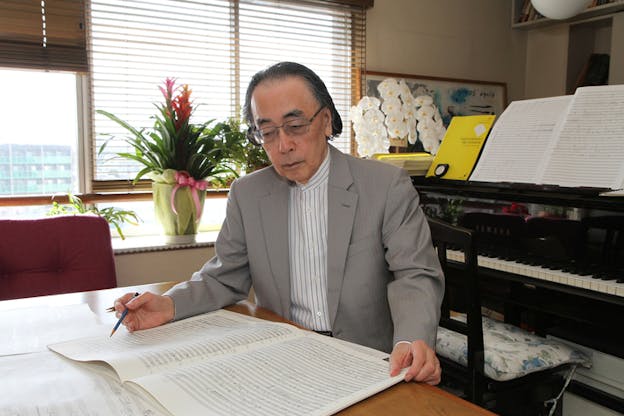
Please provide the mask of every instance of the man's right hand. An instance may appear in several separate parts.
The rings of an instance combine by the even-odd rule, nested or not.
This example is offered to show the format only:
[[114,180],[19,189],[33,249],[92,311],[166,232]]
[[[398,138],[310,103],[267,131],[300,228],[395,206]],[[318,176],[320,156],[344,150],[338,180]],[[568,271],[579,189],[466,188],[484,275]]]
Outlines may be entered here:
[[134,293],[128,293],[121,297],[115,300],[114,305],[117,319],[119,318],[126,307],[128,308],[128,313],[123,321],[123,324],[129,332],[155,327],[172,321],[175,313],[175,309],[173,301],[169,296],[157,295],[150,292],[145,292],[134,298]]

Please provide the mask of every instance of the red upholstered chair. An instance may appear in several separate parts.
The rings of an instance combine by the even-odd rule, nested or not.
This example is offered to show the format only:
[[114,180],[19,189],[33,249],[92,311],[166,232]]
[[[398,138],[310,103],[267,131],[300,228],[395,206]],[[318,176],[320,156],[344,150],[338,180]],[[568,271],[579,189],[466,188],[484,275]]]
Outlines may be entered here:
[[0,220],[0,300],[101,289],[116,287],[116,275],[109,227],[105,219],[95,216],[79,215],[77,216],[58,216],[32,220]]

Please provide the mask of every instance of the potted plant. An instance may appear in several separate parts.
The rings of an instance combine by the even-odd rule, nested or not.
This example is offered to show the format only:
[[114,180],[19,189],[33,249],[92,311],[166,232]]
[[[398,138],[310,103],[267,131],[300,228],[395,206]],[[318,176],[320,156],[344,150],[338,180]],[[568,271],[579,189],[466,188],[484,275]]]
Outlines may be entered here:
[[[156,216],[163,228],[167,243],[184,243],[194,241],[202,213],[206,190],[211,180],[222,180],[224,173],[235,173],[231,166],[233,153],[224,137],[220,123],[212,127],[213,120],[200,124],[192,124],[190,120],[193,110],[193,105],[190,99],[191,91],[188,85],[176,86],[175,79],[167,78],[164,83],[164,87],[159,87],[164,97],[164,103],[155,104],[158,111],[154,118],[153,128],[147,129],[137,129],[111,113],[101,110],[96,111],[109,118],[127,130],[129,134],[123,139],[134,151],[117,153],[122,157],[136,161],[143,166],[134,179],[135,183],[144,176],[152,179],[152,190]],[[99,149],[101,153],[108,142]]]
[[126,222],[137,226],[139,218],[134,211],[121,209],[114,207],[99,208],[95,205],[91,206],[86,205],[79,197],[72,194],[67,194],[69,203],[66,205],[53,201],[51,209],[47,213],[48,216],[61,215],[96,215],[104,218],[109,224],[113,226],[121,239],[125,239],[122,229],[122,225]]
[[256,145],[248,140],[246,130],[239,119],[231,118],[226,121],[216,124],[214,128],[215,133],[222,138],[228,149],[230,154],[229,159],[232,164],[232,170],[236,171],[236,175],[232,175],[229,177],[253,172],[254,171],[270,165],[270,161],[262,146]]

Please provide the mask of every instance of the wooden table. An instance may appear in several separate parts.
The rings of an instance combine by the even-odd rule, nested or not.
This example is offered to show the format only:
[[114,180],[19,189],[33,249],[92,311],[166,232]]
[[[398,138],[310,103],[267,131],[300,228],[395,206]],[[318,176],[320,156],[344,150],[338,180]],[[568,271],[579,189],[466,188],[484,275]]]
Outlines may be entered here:
[[[407,414],[463,416],[494,415],[493,413],[461,399],[436,387],[417,383],[400,383],[340,412],[339,415],[385,415],[403,415]],[[66,305],[86,303],[102,323],[114,324],[116,320],[113,314],[106,312],[106,308],[112,305],[115,299],[128,292],[141,292],[149,291],[160,294],[173,286],[175,282],[161,283],[85,292],[4,301],[0,301],[0,311],[23,307]],[[277,314],[248,302],[243,302],[225,308],[239,313],[273,321],[287,322]]]

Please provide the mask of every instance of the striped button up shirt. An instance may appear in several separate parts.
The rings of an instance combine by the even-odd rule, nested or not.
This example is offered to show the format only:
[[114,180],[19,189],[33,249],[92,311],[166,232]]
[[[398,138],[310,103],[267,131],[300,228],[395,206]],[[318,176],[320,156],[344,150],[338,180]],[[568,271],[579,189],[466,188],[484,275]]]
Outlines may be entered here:
[[291,276],[291,320],[309,329],[327,331],[331,330],[328,313],[327,294],[327,253],[328,181],[330,156],[329,152],[317,171],[306,184],[296,184],[290,187],[289,214],[289,253]]

